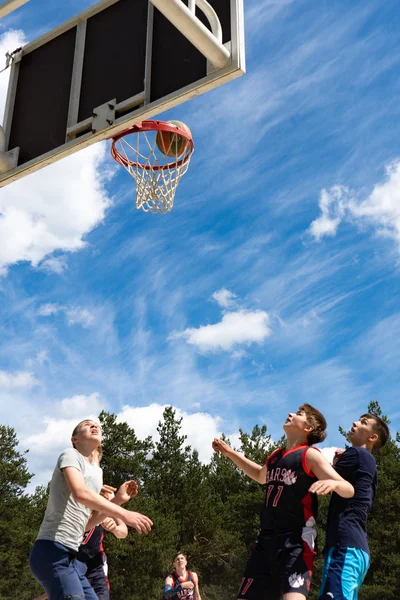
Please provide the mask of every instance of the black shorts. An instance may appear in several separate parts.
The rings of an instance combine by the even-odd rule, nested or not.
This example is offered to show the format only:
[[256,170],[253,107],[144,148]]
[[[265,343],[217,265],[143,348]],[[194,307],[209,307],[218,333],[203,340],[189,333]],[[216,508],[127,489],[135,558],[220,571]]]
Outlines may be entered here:
[[99,600],[110,600],[109,585],[108,579],[106,575],[102,564],[92,569],[89,568],[87,571],[86,576],[89,582],[96,594]]
[[315,552],[303,540],[300,534],[295,534],[273,537],[266,536],[260,533],[254,546],[242,579],[238,594],[238,599],[249,600],[280,600],[283,594],[291,592],[302,593],[307,599],[310,589]]

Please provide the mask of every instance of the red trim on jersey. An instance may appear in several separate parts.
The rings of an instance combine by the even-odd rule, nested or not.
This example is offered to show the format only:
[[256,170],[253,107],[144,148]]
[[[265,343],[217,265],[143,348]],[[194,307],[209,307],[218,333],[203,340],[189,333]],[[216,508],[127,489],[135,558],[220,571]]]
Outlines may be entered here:
[[316,476],[313,472],[309,470],[307,463],[306,456],[309,449],[312,448],[318,451],[319,452],[321,452],[320,449],[319,449],[312,446],[306,448],[308,449],[303,453],[302,460],[302,466],[306,474],[312,477],[316,478]]
[[303,555],[304,561],[309,572],[311,578],[314,564],[315,556],[316,556],[316,552],[310,548],[308,544],[304,541],[303,542],[303,549],[304,547]]
[[284,452],[283,456],[285,456],[293,452],[305,447],[308,448],[308,445],[304,444],[302,444],[294,447],[288,450],[285,450],[284,448]]
[[312,496],[310,492],[309,491],[303,499],[302,500],[303,507],[304,521],[305,525],[312,516],[315,520],[316,515],[313,513],[312,506]]

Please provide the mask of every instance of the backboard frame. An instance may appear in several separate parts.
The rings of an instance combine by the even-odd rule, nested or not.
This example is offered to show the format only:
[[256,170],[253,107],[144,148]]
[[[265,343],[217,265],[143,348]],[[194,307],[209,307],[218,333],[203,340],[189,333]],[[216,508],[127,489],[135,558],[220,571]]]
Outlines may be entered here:
[[78,106],[83,65],[83,52],[86,22],[91,17],[120,0],[103,0],[25,46],[15,58],[11,71],[3,125],[5,131],[6,149],[9,153],[16,150],[9,147],[9,142],[18,81],[19,65],[25,56],[76,26],[76,37],[68,115],[68,125],[64,144],[7,172],[0,175],[0,187],[19,179],[94,143],[113,137],[129,126],[148,119],[237,77],[245,73],[244,29],[243,0],[230,0],[231,16],[231,40],[229,47],[231,54],[231,63],[217,71],[212,65],[208,65],[206,76],[192,84],[188,85],[155,101],[150,101],[151,62],[152,26],[155,8],[149,1],[148,6],[147,50],[145,68],[145,79],[143,89],[140,93],[119,103],[116,98],[110,98],[108,102],[99,107],[93,107],[93,116],[78,122]]

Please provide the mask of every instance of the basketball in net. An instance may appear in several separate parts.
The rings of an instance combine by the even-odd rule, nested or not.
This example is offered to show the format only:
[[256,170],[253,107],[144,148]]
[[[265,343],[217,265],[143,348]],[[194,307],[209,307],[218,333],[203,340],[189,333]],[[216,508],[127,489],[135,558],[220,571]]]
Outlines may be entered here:
[[[170,157],[180,158],[187,150],[190,143],[187,137],[177,132],[175,133],[159,130],[156,135],[156,143],[159,150],[164,154]],[[173,120],[166,123],[168,124],[176,126],[179,131],[183,131],[191,137],[191,132],[188,126],[180,121]]]
[[194,145],[190,129],[183,123],[179,121],[173,121],[165,122],[153,120],[147,120],[136,124],[112,137],[111,156],[126,169],[136,182],[136,207],[148,212],[165,214],[172,209],[176,190],[179,183],[189,166],[190,160],[194,150]]

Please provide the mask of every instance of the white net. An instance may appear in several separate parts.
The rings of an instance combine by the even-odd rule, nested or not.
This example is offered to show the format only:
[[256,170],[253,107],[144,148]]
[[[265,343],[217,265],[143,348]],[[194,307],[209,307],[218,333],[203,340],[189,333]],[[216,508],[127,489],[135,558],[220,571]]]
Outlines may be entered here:
[[161,152],[157,144],[157,131],[140,131],[130,133],[114,142],[117,154],[114,150],[113,155],[125,168],[136,181],[136,208],[148,212],[165,214],[173,208],[175,194],[178,184],[188,168],[193,150],[193,144],[185,141],[180,155],[173,154],[173,148],[178,148],[176,134],[171,134],[171,141],[165,153]]

